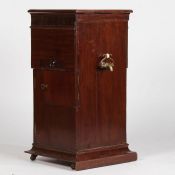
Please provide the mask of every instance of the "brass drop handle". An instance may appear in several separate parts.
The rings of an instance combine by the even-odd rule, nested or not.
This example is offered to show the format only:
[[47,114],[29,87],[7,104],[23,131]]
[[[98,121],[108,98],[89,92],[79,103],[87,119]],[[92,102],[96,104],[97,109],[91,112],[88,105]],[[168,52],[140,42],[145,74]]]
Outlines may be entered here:
[[107,54],[103,54],[103,57],[99,64],[99,67],[102,69],[110,69],[108,70],[113,71],[114,64],[114,60],[112,58],[112,54],[106,53]]
[[42,83],[40,87],[41,87],[41,90],[46,90],[48,88],[48,84],[46,84]]

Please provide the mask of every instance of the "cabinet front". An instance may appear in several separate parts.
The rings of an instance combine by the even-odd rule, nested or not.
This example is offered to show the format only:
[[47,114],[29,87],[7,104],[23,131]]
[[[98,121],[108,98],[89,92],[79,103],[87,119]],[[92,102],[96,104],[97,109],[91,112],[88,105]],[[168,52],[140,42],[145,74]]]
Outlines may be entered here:
[[47,70],[42,70],[34,69],[34,97],[35,101],[34,110],[35,111],[34,118],[35,122],[34,131],[34,143],[38,146],[44,148],[57,149],[65,151],[69,151],[74,149],[73,146],[75,141],[75,137],[74,133],[75,129],[75,120],[74,116],[75,112],[75,98],[74,77],[74,73],[69,71]]
[[116,20],[114,19],[93,21],[93,17],[89,21],[83,22],[80,21],[77,28],[78,32],[78,59],[80,70],[80,110],[78,114],[77,138],[78,142],[77,146],[79,150],[88,149],[97,147],[118,145],[122,144],[126,144],[126,79],[127,57],[127,36],[128,24],[126,20]]

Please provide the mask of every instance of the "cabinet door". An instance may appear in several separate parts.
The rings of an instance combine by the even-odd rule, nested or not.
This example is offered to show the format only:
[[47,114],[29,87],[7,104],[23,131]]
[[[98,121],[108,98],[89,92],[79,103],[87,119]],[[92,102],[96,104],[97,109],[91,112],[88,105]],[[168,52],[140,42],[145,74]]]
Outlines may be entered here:
[[75,139],[75,124],[74,126],[75,120],[75,98],[74,77],[74,73],[68,71],[46,70],[36,70],[35,68],[34,73],[34,143],[38,146],[44,148],[44,147],[54,149],[64,150],[66,151],[73,150]]
[[[78,114],[77,136],[78,140],[78,146],[79,150],[97,147],[117,145],[126,143],[126,79],[127,57],[127,34],[128,26],[127,21],[118,21],[113,19],[107,20],[91,20],[84,22],[80,21],[77,28],[78,32],[78,49],[79,55],[78,59],[80,71],[80,86],[79,90],[80,96],[80,110]],[[111,53],[114,61],[114,71],[112,72],[108,69],[98,69],[98,66],[102,58],[101,56],[106,53]]]

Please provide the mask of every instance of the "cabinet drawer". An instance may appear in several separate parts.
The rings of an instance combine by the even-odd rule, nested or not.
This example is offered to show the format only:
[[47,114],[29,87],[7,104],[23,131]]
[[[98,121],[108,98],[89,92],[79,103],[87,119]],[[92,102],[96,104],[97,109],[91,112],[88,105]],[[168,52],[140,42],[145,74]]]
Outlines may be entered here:
[[32,36],[32,64],[32,68],[48,68],[69,69],[73,69],[74,67],[74,32],[73,28],[68,27],[70,28],[32,28],[31,34]]

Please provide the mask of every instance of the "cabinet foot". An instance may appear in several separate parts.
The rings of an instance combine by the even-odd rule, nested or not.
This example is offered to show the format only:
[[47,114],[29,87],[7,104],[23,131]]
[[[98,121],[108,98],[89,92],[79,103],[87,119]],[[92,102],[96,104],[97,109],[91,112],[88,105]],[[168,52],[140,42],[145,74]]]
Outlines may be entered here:
[[32,154],[30,158],[30,160],[34,161],[36,159],[37,155]]
[[71,168],[75,170],[75,163],[71,163],[70,166]]

